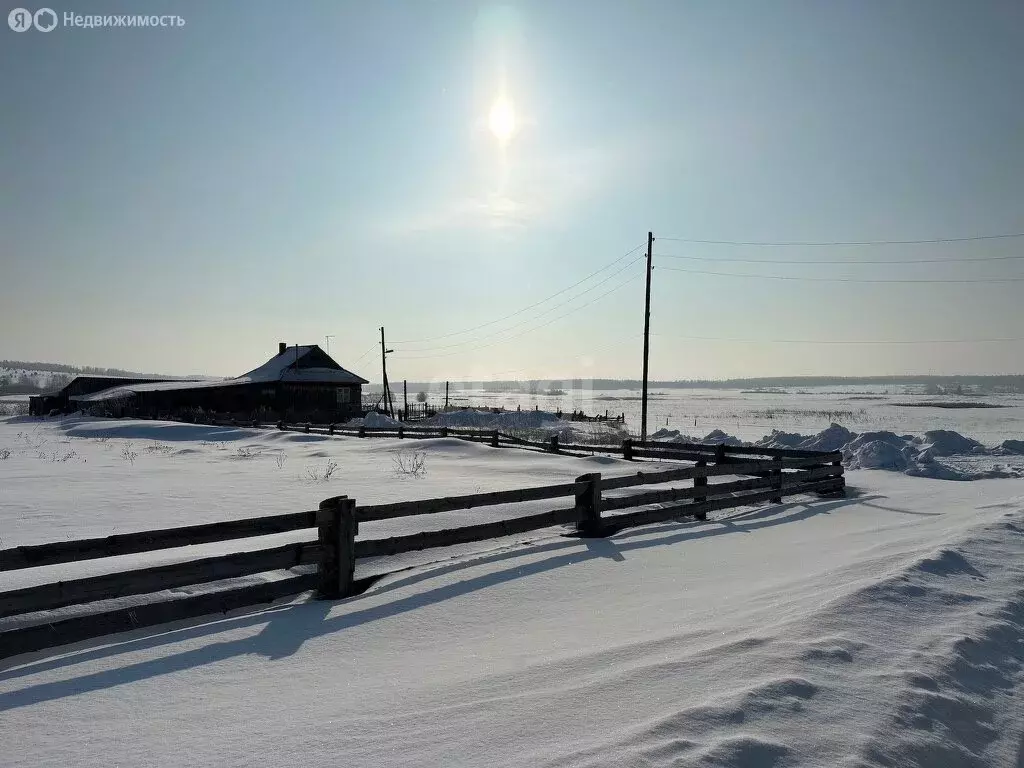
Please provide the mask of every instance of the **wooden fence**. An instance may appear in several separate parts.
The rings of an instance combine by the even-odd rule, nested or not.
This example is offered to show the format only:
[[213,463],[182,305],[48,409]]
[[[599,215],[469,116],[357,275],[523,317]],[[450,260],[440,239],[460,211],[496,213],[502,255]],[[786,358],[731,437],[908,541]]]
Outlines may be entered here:
[[[344,496],[329,498],[312,511],[0,550],[0,571],[26,569],[309,529],[317,531],[317,540],[128,570],[0,592],[0,618],[48,611],[106,600],[157,593],[165,590],[314,565],[316,570],[254,585],[222,588],[188,597],[106,609],[101,604],[89,614],[64,618],[45,617],[37,623],[0,632],[0,658],[122,631],[254,605],[313,589],[323,598],[336,599],[357,594],[364,586],[355,579],[356,560],[493,539],[561,525],[573,525],[581,536],[606,536],[621,529],[689,516],[703,521],[711,511],[781,500],[789,494],[843,494],[845,485],[840,453],[695,446],[673,451],[673,458],[693,458],[695,465],[604,479],[600,473],[586,474],[569,483],[507,491],[366,506]],[[572,504],[544,512],[492,522],[378,539],[358,539],[359,523],[567,497]],[[621,491],[644,486],[668,486],[623,495]],[[626,445],[636,455],[652,450]],[[709,484],[709,478],[743,477]]]
[[[452,437],[468,441],[487,443],[494,447],[517,447],[576,456],[602,454],[621,456],[626,460],[649,459],[674,460],[692,460],[714,457],[719,464],[735,461],[737,456],[755,456],[812,457],[822,455],[819,451],[751,446],[733,446],[718,444],[676,443],[653,441],[643,442],[629,438],[616,445],[565,443],[555,434],[542,441],[525,439],[501,430],[437,426],[429,427],[402,425],[387,427],[351,427],[333,424],[325,425],[280,422],[273,424],[236,420],[209,420],[199,423],[215,426],[254,428],[271,428],[302,433],[365,438],[422,439]],[[537,432],[542,430],[523,427],[525,432]]]

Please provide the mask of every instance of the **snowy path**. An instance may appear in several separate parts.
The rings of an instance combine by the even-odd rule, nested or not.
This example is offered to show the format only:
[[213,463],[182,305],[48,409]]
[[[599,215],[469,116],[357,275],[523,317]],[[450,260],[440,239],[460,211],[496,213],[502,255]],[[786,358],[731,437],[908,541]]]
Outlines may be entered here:
[[379,766],[631,766],[914,765],[1017,766],[1023,719],[1020,697],[1024,603],[1024,481],[941,482],[859,471],[849,481],[862,492],[856,498],[788,504],[724,515],[716,520],[629,530],[603,541],[548,540],[510,551],[484,554],[390,577],[361,597],[338,603],[297,604],[137,637],[125,635],[53,656],[13,658],[0,673],[0,736],[6,765],[152,766],[285,764]]

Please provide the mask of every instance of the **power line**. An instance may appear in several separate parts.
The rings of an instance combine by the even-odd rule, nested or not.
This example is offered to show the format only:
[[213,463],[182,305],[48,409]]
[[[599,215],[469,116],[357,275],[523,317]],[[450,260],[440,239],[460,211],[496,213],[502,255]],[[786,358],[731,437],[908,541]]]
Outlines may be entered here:
[[728,273],[713,271],[666,267],[661,267],[662,270],[724,277],[821,282],[856,283],[945,283],[952,284],[1020,282],[1024,281],[1024,277],[984,278],[964,279],[908,279],[830,278],[818,277]]
[[821,345],[907,345],[930,344],[991,343],[1012,343],[1024,341],[1024,337],[966,339],[889,340],[825,340],[803,339],[758,339],[726,337],[666,334],[652,334],[658,336],[691,340],[749,343],[796,344]]
[[693,239],[673,237],[659,237],[658,240],[700,244],[712,244],[742,246],[797,247],[865,246],[876,246],[947,243],[1019,238],[1024,238],[1024,233],[1008,233],[1003,234],[968,236],[964,237],[903,240],[830,241],[820,242],[798,241],[741,241],[719,240]]
[[769,264],[823,264],[852,265],[869,264],[874,265],[883,264],[890,265],[936,263],[961,263],[1012,260],[1019,260],[1024,259],[1024,255],[1015,255],[939,258],[892,260],[813,260],[791,259],[750,259],[710,257],[656,253],[654,257],[698,261],[730,263]]
[[469,353],[514,340],[539,329],[547,327],[556,322],[597,302],[627,285],[641,275],[637,274],[629,278],[606,292],[586,303],[574,308],[559,316],[507,338],[498,340],[467,350],[436,355],[414,356],[402,356],[397,359],[403,360],[434,359],[436,358],[455,356]]
[[423,343],[460,335],[478,330],[514,317],[538,306],[576,287],[602,272],[612,267],[642,248],[645,243],[640,243],[608,264],[595,271],[573,284],[537,302],[503,317],[463,330],[437,336],[414,340],[392,341],[396,344]]
[[[642,338],[642,334],[637,334],[596,348],[587,348],[585,352],[579,356],[590,356],[614,348],[622,346],[627,343],[631,343],[637,339]],[[534,368],[538,365],[542,364],[546,364],[553,361],[565,361],[567,355],[563,354],[561,355],[548,357],[537,360],[532,360],[531,364]],[[519,368],[500,371],[493,371],[488,375],[497,376],[512,373],[520,373],[531,369],[525,368]],[[578,376],[574,378],[589,378]]]
[[564,306],[604,284],[644,258],[640,257],[629,262],[600,281],[578,293],[563,302],[554,305],[537,314],[505,328],[502,328],[474,339],[470,339],[452,344],[409,350],[415,353],[456,348],[474,344],[486,339],[496,336],[524,325]]
[[377,342],[374,342],[362,355],[353,362],[353,366],[358,364],[362,360],[372,351],[377,347]]

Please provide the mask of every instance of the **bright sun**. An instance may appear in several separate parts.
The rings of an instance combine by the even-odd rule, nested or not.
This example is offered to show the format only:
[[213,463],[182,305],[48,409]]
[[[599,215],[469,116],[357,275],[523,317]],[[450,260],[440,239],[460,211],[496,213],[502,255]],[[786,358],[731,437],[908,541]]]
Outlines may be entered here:
[[503,145],[510,140],[516,129],[516,118],[512,102],[507,96],[501,95],[496,99],[491,108],[488,121],[490,130]]

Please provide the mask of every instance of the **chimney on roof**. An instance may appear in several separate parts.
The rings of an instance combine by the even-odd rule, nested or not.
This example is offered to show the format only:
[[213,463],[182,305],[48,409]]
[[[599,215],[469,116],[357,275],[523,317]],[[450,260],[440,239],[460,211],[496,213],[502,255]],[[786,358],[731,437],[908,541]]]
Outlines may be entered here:
[[287,348],[287,344],[284,342],[279,342],[279,350],[278,355],[282,355],[285,354]]

